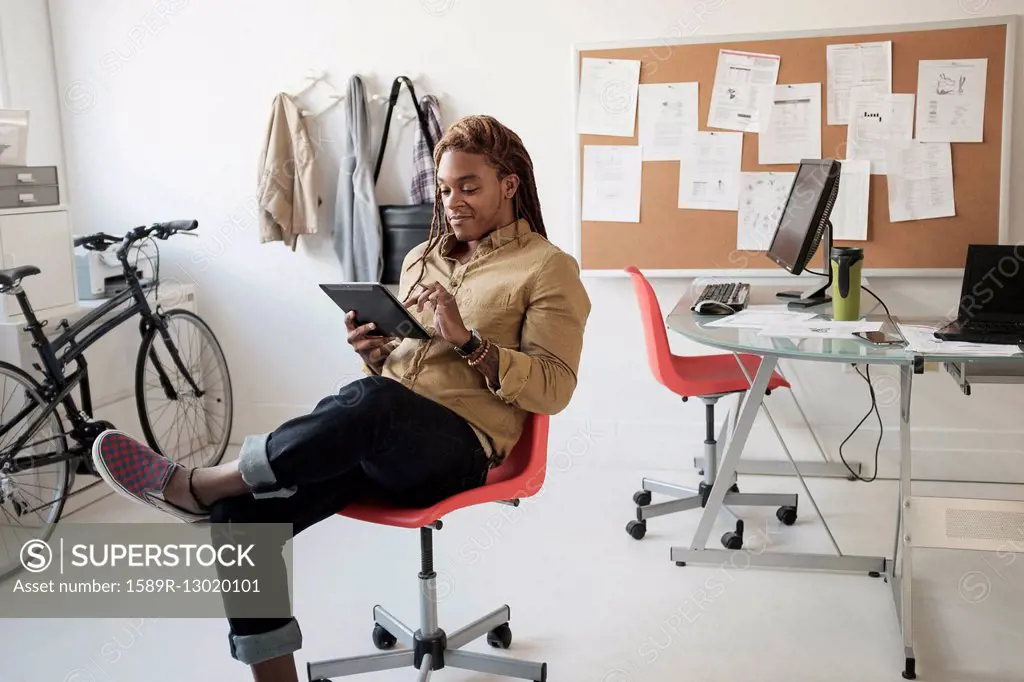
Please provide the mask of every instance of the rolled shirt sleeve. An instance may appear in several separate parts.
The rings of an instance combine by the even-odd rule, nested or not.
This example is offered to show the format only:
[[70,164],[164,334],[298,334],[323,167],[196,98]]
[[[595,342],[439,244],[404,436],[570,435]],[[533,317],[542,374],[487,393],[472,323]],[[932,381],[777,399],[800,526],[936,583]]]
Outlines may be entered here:
[[499,386],[488,386],[504,402],[533,413],[556,414],[567,406],[575,390],[585,327],[591,308],[589,297],[582,283],[575,259],[561,251],[554,251],[539,270],[532,286],[522,327],[519,350],[498,346],[499,370]]

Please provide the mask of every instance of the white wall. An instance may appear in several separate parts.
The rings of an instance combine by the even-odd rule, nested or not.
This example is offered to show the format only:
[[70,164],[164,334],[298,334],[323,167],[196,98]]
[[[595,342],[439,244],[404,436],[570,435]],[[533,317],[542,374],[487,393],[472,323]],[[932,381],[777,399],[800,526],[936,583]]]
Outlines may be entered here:
[[46,0],[0,0],[0,59],[2,63],[0,77],[0,106],[30,110],[30,119],[27,164],[32,165],[55,165],[59,167],[60,179],[64,181],[61,130],[61,113],[58,100],[48,12]]
[[[354,356],[345,345],[342,317],[315,285],[340,277],[329,239],[329,222],[293,254],[279,244],[259,245],[252,208],[258,158],[274,93],[295,86],[309,68],[327,69],[334,87],[344,90],[349,73],[362,73],[371,93],[384,93],[394,75],[417,74],[421,90],[440,95],[446,124],[466,113],[492,113],[521,134],[534,158],[549,237],[567,250],[572,248],[572,45],[577,42],[795,30],[945,20],[1021,12],[1019,0],[869,0],[841,5],[819,0],[707,0],[610,2],[525,0],[510,5],[449,0],[342,2],[335,0],[250,1],[144,0],[52,0],[53,30],[73,205],[79,230],[116,230],[147,221],[196,217],[203,237],[165,248],[165,274],[197,283],[200,308],[225,346],[236,389],[236,435],[269,428],[359,374]],[[587,282],[594,303],[577,397],[557,423],[570,429],[590,420],[615,446],[604,450],[611,463],[665,463],[650,434],[682,439],[699,450],[700,403],[683,405],[655,383],[647,367],[635,302],[626,280]],[[945,375],[922,376],[915,398],[916,442],[930,452],[978,443],[990,454],[970,460],[988,462],[1002,475],[1013,460],[994,451],[1019,452],[1024,391],[1005,387],[984,388],[964,399]],[[791,365],[803,406],[834,448],[867,407],[866,389],[857,377],[834,365]],[[895,313],[949,311],[958,295],[957,281],[876,280],[875,285]],[[320,122],[325,220],[330,217],[343,114],[337,109]],[[392,135],[380,200],[404,201],[405,176],[397,164],[408,164],[411,127]],[[655,282],[666,313],[690,283],[676,279]],[[1012,168],[1015,178],[1024,171],[1024,133],[1017,133]],[[1015,125],[1020,132],[1024,88],[1019,59]],[[1012,204],[1014,239],[1024,238],[1020,201]],[[865,457],[874,437],[863,436],[851,445],[854,458]],[[783,396],[777,414],[789,425],[795,414]],[[753,450],[777,456],[770,443],[757,437]],[[893,405],[886,404],[887,431],[896,424]],[[702,351],[677,341],[679,353]]]

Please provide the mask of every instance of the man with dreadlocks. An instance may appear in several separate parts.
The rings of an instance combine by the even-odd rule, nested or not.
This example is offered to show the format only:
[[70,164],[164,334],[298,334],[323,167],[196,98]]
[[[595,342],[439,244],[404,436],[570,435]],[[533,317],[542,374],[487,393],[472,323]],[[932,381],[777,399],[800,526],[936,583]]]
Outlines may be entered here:
[[[483,485],[489,469],[501,463],[517,441],[528,413],[554,414],[564,409],[575,391],[584,330],[591,306],[574,259],[547,241],[531,158],[518,135],[490,116],[469,116],[455,123],[434,148],[437,177],[433,219],[429,239],[406,255],[399,291],[409,310],[432,334],[431,340],[398,340],[371,335],[373,323],[356,325],[357,310],[347,314],[348,341],[363,360],[366,377],[321,400],[310,413],[288,421],[270,433],[244,439],[238,460],[206,468],[185,469],[123,433],[107,430],[96,442],[92,456],[103,476],[122,495],[190,522],[291,523],[296,534],[332,515],[367,493],[404,506],[428,506],[454,494]],[[302,636],[295,618],[229,618],[231,656],[250,665],[256,682],[297,682],[293,653],[301,647]],[[281,558],[277,585],[261,585],[261,591],[287,593],[286,566]]]

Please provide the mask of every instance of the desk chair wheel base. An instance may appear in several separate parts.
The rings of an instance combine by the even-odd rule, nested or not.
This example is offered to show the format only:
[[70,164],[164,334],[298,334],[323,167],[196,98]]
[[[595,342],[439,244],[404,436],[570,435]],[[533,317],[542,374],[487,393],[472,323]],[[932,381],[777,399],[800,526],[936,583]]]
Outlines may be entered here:
[[733,550],[738,550],[743,548],[743,536],[744,524],[742,520],[737,520],[736,525],[736,530],[725,533],[721,539],[723,545],[726,549]]
[[488,644],[493,648],[507,649],[511,646],[512,634],[507,622],[488,632],[486,639]]
[[916,659],[912,658],[907,658],[906,660],[905,669],[902,674],[902,678],[910,680],[916,679]]
[[633,498],[634,503],[638,506],[646,506],[651,504],[652,498],[651,492],[646,490],[641,490],[634,493]]
[[380,650],[388,650],[393,648],[397,642],[397,638],[383,627],[379,624],[375,624],[372,634],[372,640],[375,647]]
[[626,528],[627,533],[636,540],[640,540],[645,536],[647,527],[646,520],[636,521],[634,520],[627,523]]
[[783,506],[777,510],[776,515],[779,521],[785,525],[790,526],[796,522],[797,518],[797,511],[796,507],[790,506]]

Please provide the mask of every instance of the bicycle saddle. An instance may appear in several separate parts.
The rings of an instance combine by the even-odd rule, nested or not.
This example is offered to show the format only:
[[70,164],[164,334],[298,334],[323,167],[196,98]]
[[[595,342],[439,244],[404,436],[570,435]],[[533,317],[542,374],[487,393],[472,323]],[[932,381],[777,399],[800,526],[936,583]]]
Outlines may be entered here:
[[14,287],[22,278],[41,273],[40,269],[37,266],[29,265],[0,270],[0,286],[7,287]]

